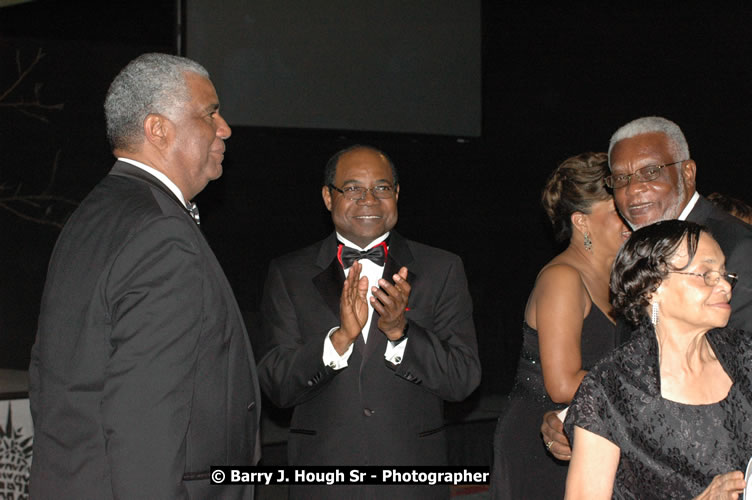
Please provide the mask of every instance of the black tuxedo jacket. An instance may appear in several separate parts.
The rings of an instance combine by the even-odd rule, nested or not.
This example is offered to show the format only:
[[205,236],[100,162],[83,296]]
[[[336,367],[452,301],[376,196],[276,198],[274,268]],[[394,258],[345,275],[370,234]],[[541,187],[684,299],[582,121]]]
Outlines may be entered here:
[[201,231],[175,196],[148,173],[120,161],[79,206],[62,231],[50,261],[30,370],[30,394],[35,433],[30,491],[33,498],[107,499],[252,498],[252,487],[210,486],[208,476],[210,465],[255,463],[259,414],[257,379],[249,340],[232,290]]
[[[384,276],[391,277],[402,265],[409,269],[408,280],[412,288],[408,303],[409,338],[402,362],[396,366],[384,360],[387,338],[378,328],[378,314],[374,311],[367,344],[358,336],[347,367],[336,371],[324,365],[322,359],[324,340],[328,331],[340,324],[339,303],[345,273],[336,258],[337,241],[334,234],[318,243],[275,260],[270,265],[262,302],[263,333],[256,346],[260,356],[259,375],[262,388],[276,406],[294,407],[288,443],[289,464],[296,465],[440,465],[447,463],[442,401],[459,401],[468,396],[479,384],[481,371],[472,316],[472,307],[462,263],[455,254],[407,240],[392,230]],[[391,493],[381,485],[369,492],[364,489],[357,494],[363,497],[436,498],[437,492],[421,492],[414,487]],[[358,490],[348,485],[341,493],[330,488],[300,491],[300,498],[348,498]]]
[[728,271],[738,273],[739,281],[733,290],[731,302],[732,312],[728,326],[752,332],[752,227],[718,208],[705,198],[701,196],[688,216],[686,220],[700,224],[708,228],[713,236],[719,244],[726,257],[726,267]]

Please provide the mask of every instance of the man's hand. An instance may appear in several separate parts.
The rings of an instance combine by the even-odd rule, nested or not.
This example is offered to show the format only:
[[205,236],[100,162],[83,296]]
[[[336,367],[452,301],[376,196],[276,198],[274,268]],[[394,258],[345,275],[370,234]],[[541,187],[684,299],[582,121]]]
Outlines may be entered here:
[[402,337],[406,324],[405,313],[411,288],[407,281],[408,271],[406,267],[402,267],[397,274],[393,275],[394,286],[385,279],[381,279],[377,282],[381,288],[372,287],[372,291],[371,304],[380,316],[378,323],[378,327],[386,335],[389,340],[396,340]]
[[366,300],[368,288],[368,280],[366,276],[360,277],[362,266],[358,261],[354,262],[344,283],[340,303],[340,328],[333,333],[330,338],[333,346],[339,355],[343,355],[361,332],[368,319],[368,304]]
[[559,460],[570,461],[572,452],[569,441],[564,433],[563,422],[557,417],[558,411],[549,411],[544,414],[543,421],[541,428],[541,433],[545,444],[550,453]]

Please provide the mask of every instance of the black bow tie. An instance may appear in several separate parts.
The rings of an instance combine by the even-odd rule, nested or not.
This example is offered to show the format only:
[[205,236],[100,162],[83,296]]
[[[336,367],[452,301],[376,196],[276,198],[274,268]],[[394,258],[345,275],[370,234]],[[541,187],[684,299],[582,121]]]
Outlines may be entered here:
[[365,251],[360,251],[340,244],[340,259],[345,270],[351,267],[354,262],[365,258],[380,266],[384,266],[386,254],[386,242],[381,242],[381,243]]

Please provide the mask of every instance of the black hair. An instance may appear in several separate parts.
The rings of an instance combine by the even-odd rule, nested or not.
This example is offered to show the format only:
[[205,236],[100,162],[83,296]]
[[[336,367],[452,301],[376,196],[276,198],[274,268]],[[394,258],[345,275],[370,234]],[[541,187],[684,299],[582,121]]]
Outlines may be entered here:
[[[650,298],[670,271],[686,269],[694,257],[701,232],[709,234],[706,228],[696,223],[676,220],[667,220],[643,227],[633,233],[617,254],[613,266],[610,281],[610,298],[614,314],[622,316],[634,325],[639,325],[641,317],[647,316],[647,308]],[[682,243],[686,241],[689,260],[686,265],[678,269],[669,263]]]
[[339,151],[334,154],[327,162],[324,170],[323,185],[328,186],[334,183],[338,163],[340,158],[345,154],[358,149],[367,149],[375,152],[383,156],[387,161],[392,173],[394,187],[397,186],[399,182],[398,175],[396,168],[390,157],[387,154],[380,150],[371,146],[365,145],[355,144]]

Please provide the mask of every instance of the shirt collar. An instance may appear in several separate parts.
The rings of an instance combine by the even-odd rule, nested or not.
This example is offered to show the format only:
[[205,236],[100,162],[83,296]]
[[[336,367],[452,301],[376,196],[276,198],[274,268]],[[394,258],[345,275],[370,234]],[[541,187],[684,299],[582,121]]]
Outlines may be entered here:
[[189,208],[182,193],[175,183],[170,180],[164,173],[138,161],[129,158],[117,157],[118,160],[132,165],[141,169],[152,175],[165,185],[181,202],[185,206]]
[[689,214],[692,210],[697,202],[699,198],[699,194],[696,190],[693,195],[679,216],[677,220],[685,221]]
[[366,247],[362,248],[343,237],[341,234],[335,231],[338,239],[341,242],[346,246],[356,249],[360,251],[364,251],[377,245],[383,241],[388,237],[390,233],[388,232],[369,243]]

